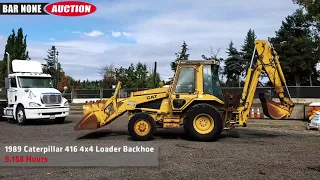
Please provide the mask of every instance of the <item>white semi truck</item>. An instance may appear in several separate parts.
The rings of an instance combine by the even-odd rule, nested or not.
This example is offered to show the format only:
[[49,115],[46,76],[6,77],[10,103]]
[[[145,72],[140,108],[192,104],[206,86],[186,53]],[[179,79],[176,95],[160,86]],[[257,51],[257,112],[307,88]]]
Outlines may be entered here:
[[[65,119],[69,114],[69,105],[67,99],[63,97],[63,93],[53,87],[51,75],[43,73],[41,63],[36,61],[26,60],[12,60],[12,69],[13,73],[9,73],[5,79],[6,99],[1,101],[0,111],[2,118],[13,119],[20,125],[26,124],[29,120],[38,119],[53,119],[57,123],[63,123]],[[9,72],[10,68],[8,68],[8,72]]]

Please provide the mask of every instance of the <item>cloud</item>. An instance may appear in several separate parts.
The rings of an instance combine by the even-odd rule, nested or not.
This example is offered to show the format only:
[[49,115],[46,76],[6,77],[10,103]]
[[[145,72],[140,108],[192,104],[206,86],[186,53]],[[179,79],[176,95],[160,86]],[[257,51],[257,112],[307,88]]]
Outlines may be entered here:
[[53,38],[49,38],[50,41],[55,41],[57,39]]
[[120,32],[116,32],[112,31],[112,36],[115,37],[119,37],[123,34]]
[[96,37],[104,35],[104,33],[100,31],[96,30],[94,30],[88,33],[83,33],[86,35],[92,37]]
[[127,32],[123,32],[113,31],[112,30],[111,35],[116,38],[122,36],[124,36],[126,38],[131,38],[132,37],[132,33]]
[[70,33],[75,34],[80,34],[82,32],[78,31],[73,31]]
[[132,37],[132,33],[126,32],[122,32],[123,36],[126,36],[124,37],[128,38]]
[[[98,7],[97,12],[88,17],[89,21],[97,20],[100,22],[116,22],[119,27],[113,27],[113,25],[92,27],[94,29],[99,29],[105,32],[109,32],[115,28],[118,30],[111,32],[111,37],[103,36],[103,32],[96,30],[86,33],[87,36],[92,37],[100,36],[102,38],[91,38],[80,36],[75,38],[62,41],[60,39],[53,42],[28,41],[28,49],[32,59],[43,59],[46,55],[46,51],[50,46],[55,45],[60,53],[59,60],[62,64],[63,69],[70,75],[80,79],[102,79],[98,73],[100,68],[104,65],[109,64],[113,64],[118,67],[122,66],[127,67],[132,63],[142,62],[152,67],[156,60],[158,65],[157,69],[163,79],[167,79],[173,75],[169,63],[175,59],[175,53],[180,51],[182,42],[185,40],[189,49],[190,59],[201,59],[202,54],[209,55],[209,50],[212,45],[214,52],[221,47],[221,50],[217,56],[226,57],[226,50],[228,43],[232,40],[238,49],[242,45],[247,32],[250,28],[254,29],[258,39],[265,39],[275,35],[275,31],[279,29],[281,22],[288,15],[292,14],[298,6],[293,4],[291,0],[277,0],[261,1],[257,4],[255,0],[238,1],[240,0],[219,1],[219,3],[215,3],[211,0],[194,1],[188,0],[177,0],[173,1],[167,0],[162,1],[132,0],[120,0],[118,1],[103,1],[94,4]],[[120,43],[115,41],[112,37],[122,37],[121,36],[132,39],[137,43],[131,44],[124,41]],[[72,33],[83,34],[86,30],[78,29]],[[33,38],[28,35],[28,39]],[[5,47],[0,44],[0,48]],[[86,24],[84,20],[84,28]]]

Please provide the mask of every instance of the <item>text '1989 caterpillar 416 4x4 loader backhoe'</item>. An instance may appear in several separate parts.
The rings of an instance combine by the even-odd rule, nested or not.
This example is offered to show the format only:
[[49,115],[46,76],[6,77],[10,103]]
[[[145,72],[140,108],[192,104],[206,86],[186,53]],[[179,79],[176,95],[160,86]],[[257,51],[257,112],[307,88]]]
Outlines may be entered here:
[[107,99],[94,102],[87,102],[83,105],[84,111],[84,117],[75,125],[74,130],[90,130],[100,128],[110,123],[120,116],[127,112],[129,117],[128,130],[133,140],[151,140],[157,128],[179,128],[183,126],[187,135],[193,139],[199,141],[208,141],[217,139],[222,131],[238,126],[245,127],[247,123],[254,97],[261,73],[265,71],[273,85],[280,102],[275,102],[266,97],[264,93],[259,94],[263,109],[264,114],[271,119],[282,119],[290,116],[293,110],[294,106],[289,93],[289,98],[285,97],[283,85],[288,90],[284,76],[276,52],[272,47],[268,41],[258,39],[255,43],[255,50],[258,54],[257,62],[253,62],[253,57],[247,72],[245,83],[242,94],[237,95],[233,93],[223,93],[219,83],[218,70],[218,66],[215,61],[207,60],[187,60],[179,62],[177,68],[172,84],[168,88],[164,87],[141,91],[131,93],[130,97],[123,100],[117,99],[121,84],[119,81],[112,98]]

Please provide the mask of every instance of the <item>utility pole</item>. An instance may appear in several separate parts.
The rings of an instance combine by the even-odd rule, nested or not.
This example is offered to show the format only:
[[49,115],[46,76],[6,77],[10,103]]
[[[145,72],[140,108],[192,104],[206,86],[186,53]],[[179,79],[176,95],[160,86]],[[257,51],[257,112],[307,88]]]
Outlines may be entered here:
[[58,60],[59,52],[57,51],[54,56],[56,65],[56,87],[58,90],[59,82],[59,77],[60,65]]
[[157,62],[155,62],[154,65],[153,80],[154,88],[158,87],[157,86],[156,78],[157,76],[156,77],[157,69]]

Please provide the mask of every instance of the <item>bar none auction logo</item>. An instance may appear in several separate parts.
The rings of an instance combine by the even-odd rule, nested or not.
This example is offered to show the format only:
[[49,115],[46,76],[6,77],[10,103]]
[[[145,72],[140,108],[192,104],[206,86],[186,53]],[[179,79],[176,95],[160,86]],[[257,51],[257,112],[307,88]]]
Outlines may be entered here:
[[46,15],[69,16],[83,16],[88,15],[93,13],[98,9],[93,5],[91,4],[86,2],[74,1],[59,1],[61,2],[47,3],[0,3],[0,15]]

